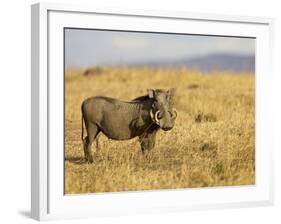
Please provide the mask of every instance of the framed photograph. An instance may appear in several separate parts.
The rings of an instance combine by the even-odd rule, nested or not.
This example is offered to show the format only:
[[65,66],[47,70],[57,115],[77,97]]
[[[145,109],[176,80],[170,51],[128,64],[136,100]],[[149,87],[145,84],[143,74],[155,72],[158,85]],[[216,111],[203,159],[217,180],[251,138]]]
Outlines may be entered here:
[[272,66],[272,39],[273,19],[265,18],[180,12],[110,9],[98,9],[94,7],[40,3],[32,5],[32,187],[31,209],[32,217],[39,220],[107,216],[146,213],[184,211],[188,210],[271,205],[273,201],[273,138],[270,118],[271,110],[268,104],[273,75]]

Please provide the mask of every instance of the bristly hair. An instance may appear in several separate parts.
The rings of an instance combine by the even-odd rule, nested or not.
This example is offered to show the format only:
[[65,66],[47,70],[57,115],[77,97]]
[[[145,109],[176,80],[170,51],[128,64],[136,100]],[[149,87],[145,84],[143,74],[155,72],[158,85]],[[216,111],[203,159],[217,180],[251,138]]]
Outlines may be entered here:
[[[135,98],[131,101],[141,101],[150,99],[147,93],[146,95],[140,96],[136,98]],[[161,89],[155,89],[155,92],[160,93],[167,92],[165,90]]]
[[148,95],[142,95],[144,96],[140,96],[132,100],[133,101],[141,101],[150,99]]
[[167,92],[163,89],[156,89],[154,90],[158,93],[162,93]]
[[[136,98],[135,98],[131,101],[141,101],[150,99],[147,93],[146,95],[140,96]],[[167,92],[165,90],[161,89],[155,89],[155,92],[160,93]]]

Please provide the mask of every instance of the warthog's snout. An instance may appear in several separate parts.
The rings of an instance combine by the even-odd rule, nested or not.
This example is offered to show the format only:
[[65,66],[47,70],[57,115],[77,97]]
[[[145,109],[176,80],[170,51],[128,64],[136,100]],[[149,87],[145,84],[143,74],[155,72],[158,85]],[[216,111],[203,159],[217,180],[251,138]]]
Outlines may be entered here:
[[163,127],[162,130],[167,131],[171,130],[173,127],[174,126],[166,126],[168,127]]
[[[177,109],[168,110],[167,107],[162,106],[161,111],[159,110],[157,110],[154,116],[155,117],[152,117],[155,122],[162,130],[167,131],[171,130],[174,126],[175,122],[176,119],[178,114],[176,110]],[[153,116],[153,113],[150,115]]]

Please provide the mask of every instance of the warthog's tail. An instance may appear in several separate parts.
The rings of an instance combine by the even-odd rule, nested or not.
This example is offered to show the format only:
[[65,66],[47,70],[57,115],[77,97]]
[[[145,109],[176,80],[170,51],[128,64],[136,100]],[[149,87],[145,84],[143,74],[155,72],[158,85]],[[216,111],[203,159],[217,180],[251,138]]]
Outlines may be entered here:
[[84,119],[83,114],[82,112],[82,116],[81,120],[82,124],[81,127],[82,125],[81,135],[81,139],[83,142],[84,137],[83,139],[84,131]]

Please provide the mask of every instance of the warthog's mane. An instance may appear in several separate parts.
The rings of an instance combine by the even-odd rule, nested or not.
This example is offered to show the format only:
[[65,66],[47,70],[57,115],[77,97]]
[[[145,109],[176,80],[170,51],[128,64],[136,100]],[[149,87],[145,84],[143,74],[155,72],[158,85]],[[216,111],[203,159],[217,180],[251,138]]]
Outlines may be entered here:
[[[145,95],[141,96],[140,96],[136,98],[135,98],[131,101],[142,101],[147,100],[152,98],[149,98],[148,94]],[[162,89],[156,89],[155,91],[158,93],[163,93],[166,91]]]
[[133,99],[132,101],[135,101],[133,102],[138,101],[144,101],[150,99],[148,95],[142,95],[144,96],[140,96],[138,97]]

